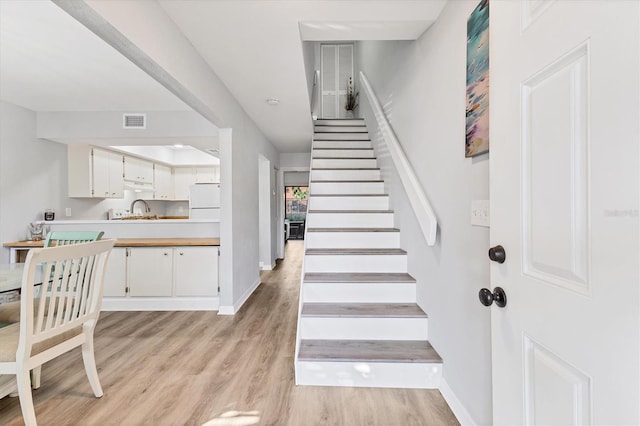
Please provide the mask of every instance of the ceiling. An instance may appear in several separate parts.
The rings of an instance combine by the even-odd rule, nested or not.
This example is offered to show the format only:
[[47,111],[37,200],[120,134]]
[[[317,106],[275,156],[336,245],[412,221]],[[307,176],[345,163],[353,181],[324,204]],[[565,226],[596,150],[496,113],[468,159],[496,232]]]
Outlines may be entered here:
[[[302,40],[411,40],[420,36],[437,18],[447,0],[180,0],[157,0],[277,149],[282,152],[308,152],[312,129],[309,108],[309,98],[303,58]],[[188,106],[95,35],[48,0],[0,0],[0,99],[37,111],[129,111],[190,110]],[[267,104],[266,98],[277,98],[281,102],[274,107]]]

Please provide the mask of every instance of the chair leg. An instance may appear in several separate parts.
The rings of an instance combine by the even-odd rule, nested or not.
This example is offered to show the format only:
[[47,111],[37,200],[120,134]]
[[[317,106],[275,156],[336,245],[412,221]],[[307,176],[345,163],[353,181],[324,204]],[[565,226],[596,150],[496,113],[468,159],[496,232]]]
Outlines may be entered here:
[[36,426],[37,423],[35,414],[32,396],[31,383],[29,370],[19,370],[16,375],[19,399],[24,422],[26,426]]
[[94,354],[93,336],[90,336],[85,342],[82,346],[82,355],[86,373],[92,389],[96,397],[103,397],[103,391],[99,379],[96,366]]
[[40,365],[32,370],[31,375],[32,373],[32,388],[35,389],[39,389],[41,385],[41,370],[42,366]]

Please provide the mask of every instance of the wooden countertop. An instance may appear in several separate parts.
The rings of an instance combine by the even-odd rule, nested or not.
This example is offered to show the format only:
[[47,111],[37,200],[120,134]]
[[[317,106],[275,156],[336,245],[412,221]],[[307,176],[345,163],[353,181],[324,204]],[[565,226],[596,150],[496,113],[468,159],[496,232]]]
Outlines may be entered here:
[[[115,245],[117,247],[161,247],[184,246],[219,246],[220,244],[219,238],[117,238]],[[13,248],[32,248],[43,247],[44,241],[40,240],[41,241],[19,241],[2,243],[4,247]]]

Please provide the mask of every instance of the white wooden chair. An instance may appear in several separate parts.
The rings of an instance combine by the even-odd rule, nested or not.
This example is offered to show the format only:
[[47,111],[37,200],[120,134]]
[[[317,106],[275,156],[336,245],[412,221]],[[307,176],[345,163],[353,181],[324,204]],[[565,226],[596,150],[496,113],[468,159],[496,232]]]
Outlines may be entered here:
[[[20,314],[20,322],[0,329],[0,374],[16,375],[18,393],[25,425],[37,425],[31,391],[30,370],[78,346],[82,346],[82,355],[86,372],[92,389],[97,398],[103,395],[96,368],[93,347],[93,334],[100,311],[106,262],[115,240],[100,241],[30,250],[26,260],[22,282]],[[36,298],[36,285],[42,281],[42,292],[46,297]]]

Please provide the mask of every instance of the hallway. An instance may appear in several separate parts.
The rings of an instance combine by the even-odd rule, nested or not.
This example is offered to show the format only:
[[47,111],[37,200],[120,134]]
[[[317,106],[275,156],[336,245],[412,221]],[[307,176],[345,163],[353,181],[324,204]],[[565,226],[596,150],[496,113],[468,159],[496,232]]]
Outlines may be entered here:
[[[289,241],[286,246],[286,257],[274,270],[262,273],[262,283],[236,316],[218,316],[216,312],[106,312],[102,314],[96,332],[96,360],[105,395],[100,399],[93,398],[82,364],[79,348],[43,366],[42,387],[34,392],[34,402],[39,423],[61,425],[136,425],[140,424],[239,425],[263,424],[268,425],[452,425],[458,423],[438,390],[346,388],[295,386],[293,364],[303,241]],[[0,424],[21,425],[22,421],[18,398],[5,398],[0,401]]]

